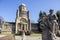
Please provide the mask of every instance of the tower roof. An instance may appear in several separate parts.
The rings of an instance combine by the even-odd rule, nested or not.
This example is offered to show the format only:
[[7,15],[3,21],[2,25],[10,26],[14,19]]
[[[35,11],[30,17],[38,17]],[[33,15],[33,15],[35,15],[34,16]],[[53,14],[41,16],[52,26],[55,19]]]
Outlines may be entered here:
[[25,6],[27,6],[23,3],[20,5]]

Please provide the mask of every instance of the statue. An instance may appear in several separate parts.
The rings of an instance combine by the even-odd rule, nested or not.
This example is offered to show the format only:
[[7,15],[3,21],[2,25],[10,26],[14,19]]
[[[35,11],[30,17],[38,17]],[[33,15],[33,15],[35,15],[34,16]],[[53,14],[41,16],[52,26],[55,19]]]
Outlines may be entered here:
[[59,30],[59,27],[57,22],[58,18],[57,15],[53,14],[53,10],[51,8],[49,12],[51,13],[48,15],[48,18],[50,22],[52,25],[51,30],[52,28],[52,33],[55,34],[57,34]]
[[40,27],[42,30],[42,40],[52,40],[52,37],[50,32],[50,28],[48,24],[48,19],[46,15],[45,16],[45,11],[41,16],[40,23]]

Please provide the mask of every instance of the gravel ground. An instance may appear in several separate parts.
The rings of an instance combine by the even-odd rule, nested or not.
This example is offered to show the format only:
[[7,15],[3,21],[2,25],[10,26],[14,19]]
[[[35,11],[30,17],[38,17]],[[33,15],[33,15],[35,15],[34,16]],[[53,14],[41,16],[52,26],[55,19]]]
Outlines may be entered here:
[[[25,40],[42,40],[42,37],[40,36],[36,37],[30,36],[25,36]],[[14,37],[12,36],[3,36],[5,37],[0,37],[0,40],[14,40]],[[22,40],[23,37],[21,36],[15,36],[15,40]],[[53,40],[60,40],[60,37],[55,37],[57,38]]]
[[0,37],[0,40],[14,40],[14,37],[12,36],[3,36],[5,37]]

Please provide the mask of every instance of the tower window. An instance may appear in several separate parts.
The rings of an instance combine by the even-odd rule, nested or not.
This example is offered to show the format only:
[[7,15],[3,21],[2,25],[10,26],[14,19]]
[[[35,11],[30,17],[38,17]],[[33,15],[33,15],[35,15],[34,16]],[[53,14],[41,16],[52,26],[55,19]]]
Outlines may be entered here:
[[5,29],[7,29],[7,27],[9,26],[5,25]]
[[19,29],[21,29],[21,24],[19,22],[18,25]]
[[22,13],[20,13],[20,17],[27,16],[27,12],[26,11],[22,11]]
[[27,20],[23,18],[20,20],[22,23],[27,23]]
[[25,7],[22,8],[25,9]]

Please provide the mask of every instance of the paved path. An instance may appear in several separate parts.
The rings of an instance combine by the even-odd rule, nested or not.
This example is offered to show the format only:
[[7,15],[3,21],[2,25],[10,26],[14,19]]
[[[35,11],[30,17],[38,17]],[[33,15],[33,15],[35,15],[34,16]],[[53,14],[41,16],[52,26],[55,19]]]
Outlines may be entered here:
[[[25,36],[25,40],[42,40],[42,37],[41,36],[35,37],[29,36]],[[4,36],[0,36],[0,40],[12,40],[13,37]],[[15,36],[15,40],[22,40],[22,36]],[[60,37],[55,37],[57,38],[53,40],[60,40]]]
[[56,39],[54,37],[53,40],[59,40],[60,40],[60,37],[56,37]]
[[[42,40],[42,38],[41,37],[37,37],[25,36],[25,40]],[[22,36],[15,36],[15,40],[22,40]]]
[[13,40],[12,37],[7,37],[9,36],[5,37],[0,37],[0,40]]
[[0,36],[0,40],[14,40],[14,37],[13,36],[1,35]]
[[7,35],[0,35],[0,37],[5,37]]
[[[25,36],[25,40],[42,40],[42,37],[41,36],[37,37],[27,36]],[[15,39],[18,40],[22,40],[22,36],[15,36]],[[60,40],[60,37],[55,37],[57,38],[53,40]]]
[[38,37],[26,36],[26,40],[42,40],[42,38],[40,37]]

